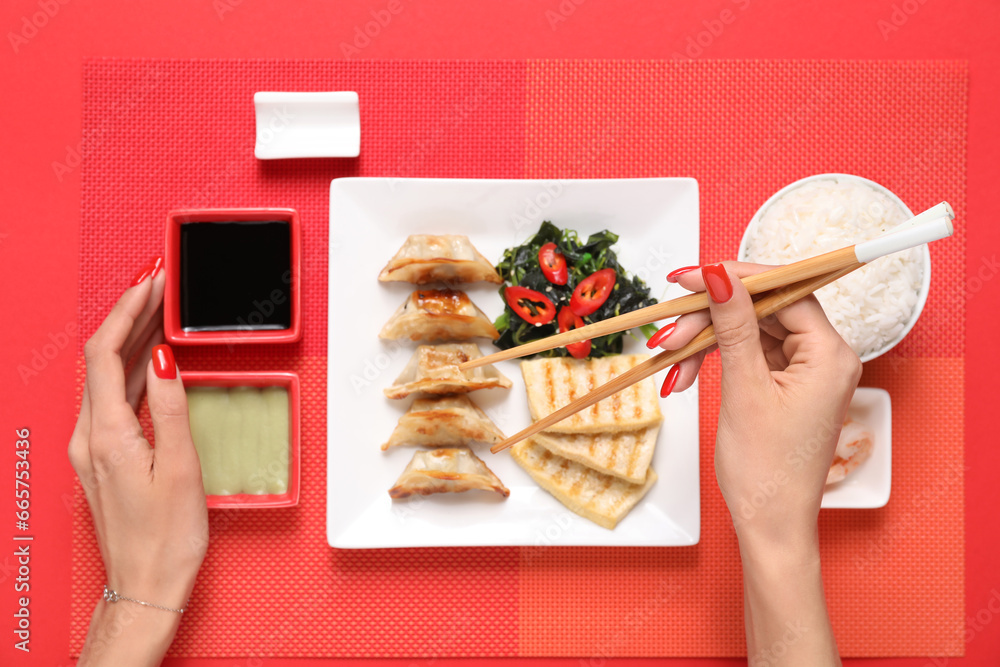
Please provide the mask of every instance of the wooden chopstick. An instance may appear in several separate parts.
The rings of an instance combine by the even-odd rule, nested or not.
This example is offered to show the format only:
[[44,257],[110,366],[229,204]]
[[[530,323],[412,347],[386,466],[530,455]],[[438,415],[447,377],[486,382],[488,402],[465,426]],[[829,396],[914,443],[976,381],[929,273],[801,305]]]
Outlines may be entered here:
[[[704,292],[690,294],[565,332],[465,362],[457,367],[463,371],[490,364],[530,355],[576,342],[627,330],[664,319],[709,308],[708,295]],[[750,294],[756,294],[827,274],[858,264],[853,245],[741,279]]]
[[[710,325],[697,334],[687,345],[675,351],[665,351],[636,366],[580,398],[534,423],[527,428],[492,447],[490,452],[497,453],[542,431],[580,411],[692,355],[713,345],[716,341],[714,326]],[[755,302],[754,307],[758,320],[771,315],[794,302],[865,265],[856,261],[849,266],[818,276],[811,277],[777,289]]]

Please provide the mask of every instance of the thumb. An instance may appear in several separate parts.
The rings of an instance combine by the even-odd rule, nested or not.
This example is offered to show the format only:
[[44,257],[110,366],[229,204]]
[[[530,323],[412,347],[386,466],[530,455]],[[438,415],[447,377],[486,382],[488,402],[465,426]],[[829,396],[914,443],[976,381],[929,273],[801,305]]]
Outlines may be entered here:
[[710,300],[710,310],[723,367],[723,375],[736,378],[740,382],[748,381],[758,383],[769,376],[769,371],[760,342],[760,332],[753,303],[748,292],[740,280],[732,278],[722,263],[703,267],[702,274]]
[[147,398],[154,429],[156,456],[162,461],[186,461],[191,453],[195,453],[190,426],[186,393],[170,346],[162,344],[152,348],[152,357],[147,368]]

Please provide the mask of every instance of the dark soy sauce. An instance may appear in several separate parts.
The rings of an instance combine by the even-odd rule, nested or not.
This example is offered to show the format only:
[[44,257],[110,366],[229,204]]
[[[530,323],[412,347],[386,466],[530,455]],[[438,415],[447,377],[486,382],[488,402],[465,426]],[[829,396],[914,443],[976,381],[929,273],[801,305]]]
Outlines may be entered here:
[[182,224],[180,230],[180,298],[181,326],[184,331],[265,330],[289,329],[291,325],[291,241],[290,224],[282,221],[244,221],[240,222],[199,222]]

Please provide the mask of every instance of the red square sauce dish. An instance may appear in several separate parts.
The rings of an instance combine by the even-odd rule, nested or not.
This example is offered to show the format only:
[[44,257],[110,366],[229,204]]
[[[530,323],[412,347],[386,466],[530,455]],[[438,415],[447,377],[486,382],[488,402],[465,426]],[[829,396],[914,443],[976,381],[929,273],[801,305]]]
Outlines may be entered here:
[[192,436],[200,458],[208,508],[271,508],[296,506],[299,500],[300,478],[300,378],[295,372],[208,372],[188,371],[180,373],[188,398]]
[[290,343],[298,341],[301,335],[301,231],[298,212],[287,208],[174,210],[167,215],[165,254],[166,283],[164,295],[164,332],[168,343],[180,345],[257,343]]

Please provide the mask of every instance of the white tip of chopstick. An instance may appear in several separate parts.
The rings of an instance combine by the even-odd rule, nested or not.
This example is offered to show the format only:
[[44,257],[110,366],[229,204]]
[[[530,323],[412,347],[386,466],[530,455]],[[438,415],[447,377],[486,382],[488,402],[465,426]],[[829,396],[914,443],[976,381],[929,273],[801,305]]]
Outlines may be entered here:
[[926,219],[913,224],[913,220],[903,224],[883,235],[871,240],[857,244],[855,248],[855,253],[859,262],[868,263],[880,257],[928,243],[951,236],[954,232],[953,215],[950,211],[950,206],[944,203],[947,208],[945,214],[930,220]]
[[879,236],[886,236],[918,226],[926,222],[942,217],[946,217],[950,220],[953,220],[955,216],[953,209],[947,202],[942,202],[934,206],[906,221],[884,232]]

